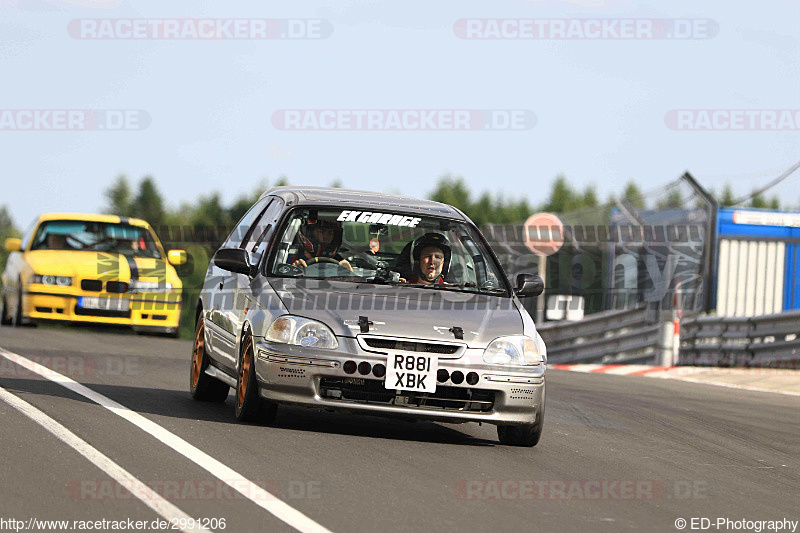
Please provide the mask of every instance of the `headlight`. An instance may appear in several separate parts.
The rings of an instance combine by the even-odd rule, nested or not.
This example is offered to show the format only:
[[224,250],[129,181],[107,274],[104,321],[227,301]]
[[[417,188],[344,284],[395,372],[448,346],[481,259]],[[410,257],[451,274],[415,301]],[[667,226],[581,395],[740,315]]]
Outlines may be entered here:
[[133,293],[152,292],[173,292],[173,288],[172,284],[168,283],[137,280],[131,280],[129,283],[129,292]]
[[485,363],[498,365],[525,365],[532,366],[539,365],[542,359],[536,347],[535,342],[532,338],[521,335],[516,336],[508,336],[498,338],[491,342],[484,352],[483,357]]
[[72,285],[72,278],[65,276],[42,275],[34,274],[31,279],[31,283],[47,285],[70,286]]
[[267,340],[277,343],[299,345],[309,347],[329,349],[338,349],[338,343],[332,331],[327,326],[320,322],[304,318],[292,316],[282,316],[273,321],[265,336]]

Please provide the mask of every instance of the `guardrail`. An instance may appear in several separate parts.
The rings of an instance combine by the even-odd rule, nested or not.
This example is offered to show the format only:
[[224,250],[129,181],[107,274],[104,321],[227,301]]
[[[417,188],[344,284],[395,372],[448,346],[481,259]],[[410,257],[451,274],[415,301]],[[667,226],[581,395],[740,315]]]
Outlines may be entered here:
[[590,315],[579,321],[569,321],[547,322],[536,326],[547,346],[548,362],[559,364],[575,363],[654,364],[672,364],[674,345],[674,327],[672,321],[666,322],[653,320],[653,314],[643,307],[638,309],[606,312]]
[[800,361],[800,312],[788,312],[778,314],[750,317],[728,317],[704,316],[681,321],[681,338],[679,360],[679,365],[716,366],[763,366],[767,367],[788,365],[795,368]]

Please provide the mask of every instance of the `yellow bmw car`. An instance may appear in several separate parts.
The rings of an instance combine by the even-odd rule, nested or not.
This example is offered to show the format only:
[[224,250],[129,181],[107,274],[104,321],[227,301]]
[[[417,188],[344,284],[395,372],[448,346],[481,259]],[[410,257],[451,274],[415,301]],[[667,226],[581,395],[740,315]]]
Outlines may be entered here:
[[6,239],[5,247],[10,253],[2,279],[0,295],[0,320],[5,325],[19,325],[46,322],[105,324],[131,327],[138,332],[151,332],[177,336],[181,301],[181,283],[174,266],[187,262],[184,250],[172,250],[167,254],[150,226],[143,220],[109,215],[55,214],[42,214],[21,239]]

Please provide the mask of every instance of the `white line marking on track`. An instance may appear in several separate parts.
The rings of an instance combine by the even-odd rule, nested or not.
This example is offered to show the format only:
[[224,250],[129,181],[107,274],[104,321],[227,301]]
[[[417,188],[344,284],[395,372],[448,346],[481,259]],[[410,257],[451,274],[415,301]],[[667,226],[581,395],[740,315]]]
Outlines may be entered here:
[[[57,438],[72,448],[89,461],[112,478],[147,506],[168,521],[177,520],[177,526],[182,519],[185,524],[196,523],[190,516],[164,498],[141,481],[58,422],[31,404],[0,387],[0,398],[45,429]],[[180,528],[185,532],[210,530],[203,528],[192,529]]]
[[0,348],[0,355],[19,365],[84,397],[91,400],[133,424],[204,469],[257,505],[300,532],[331,533],[329,530],[235,471],[171,432],[134,411],[92,390],[70,378],[32,361],[18,354]]

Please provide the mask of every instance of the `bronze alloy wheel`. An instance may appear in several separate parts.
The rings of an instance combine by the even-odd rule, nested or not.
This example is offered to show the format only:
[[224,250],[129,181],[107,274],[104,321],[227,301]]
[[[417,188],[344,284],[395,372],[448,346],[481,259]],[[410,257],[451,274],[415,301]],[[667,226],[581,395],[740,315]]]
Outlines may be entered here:
[[192,354],[190,369],[190,394],[195,400],[217,402],[223,402],[227,397],[230,388],[228,384],[222,382],[206,374],[205,371],[209,364],[209,359],[206,352],[205,335],[205,327],[203,319],[201,315],[198,320]]
[[237,405],[241,408],[245,400],[246,395],[248,391],[248,387],[249,383],[251,362],[253,349],[252,344],[252,339],[248,334],[242,349],[242,359],[239,371],[239,379],[237,385]]
[[197,329],[194,341],[191,372],[191,380],[192,386],[196,388],[201,371],[205,346],[205,341],[204,339],[205,329],[204,323],[201,319],[199,326]]
[[237,394],[235,412],[237,420],[250,422],[271,423],[275,419],[277,411],[277,404],[273,402],[260,397],[256,377],[253,342],[249,331],[245,330],[243,337],[240,362],[237,383]]

